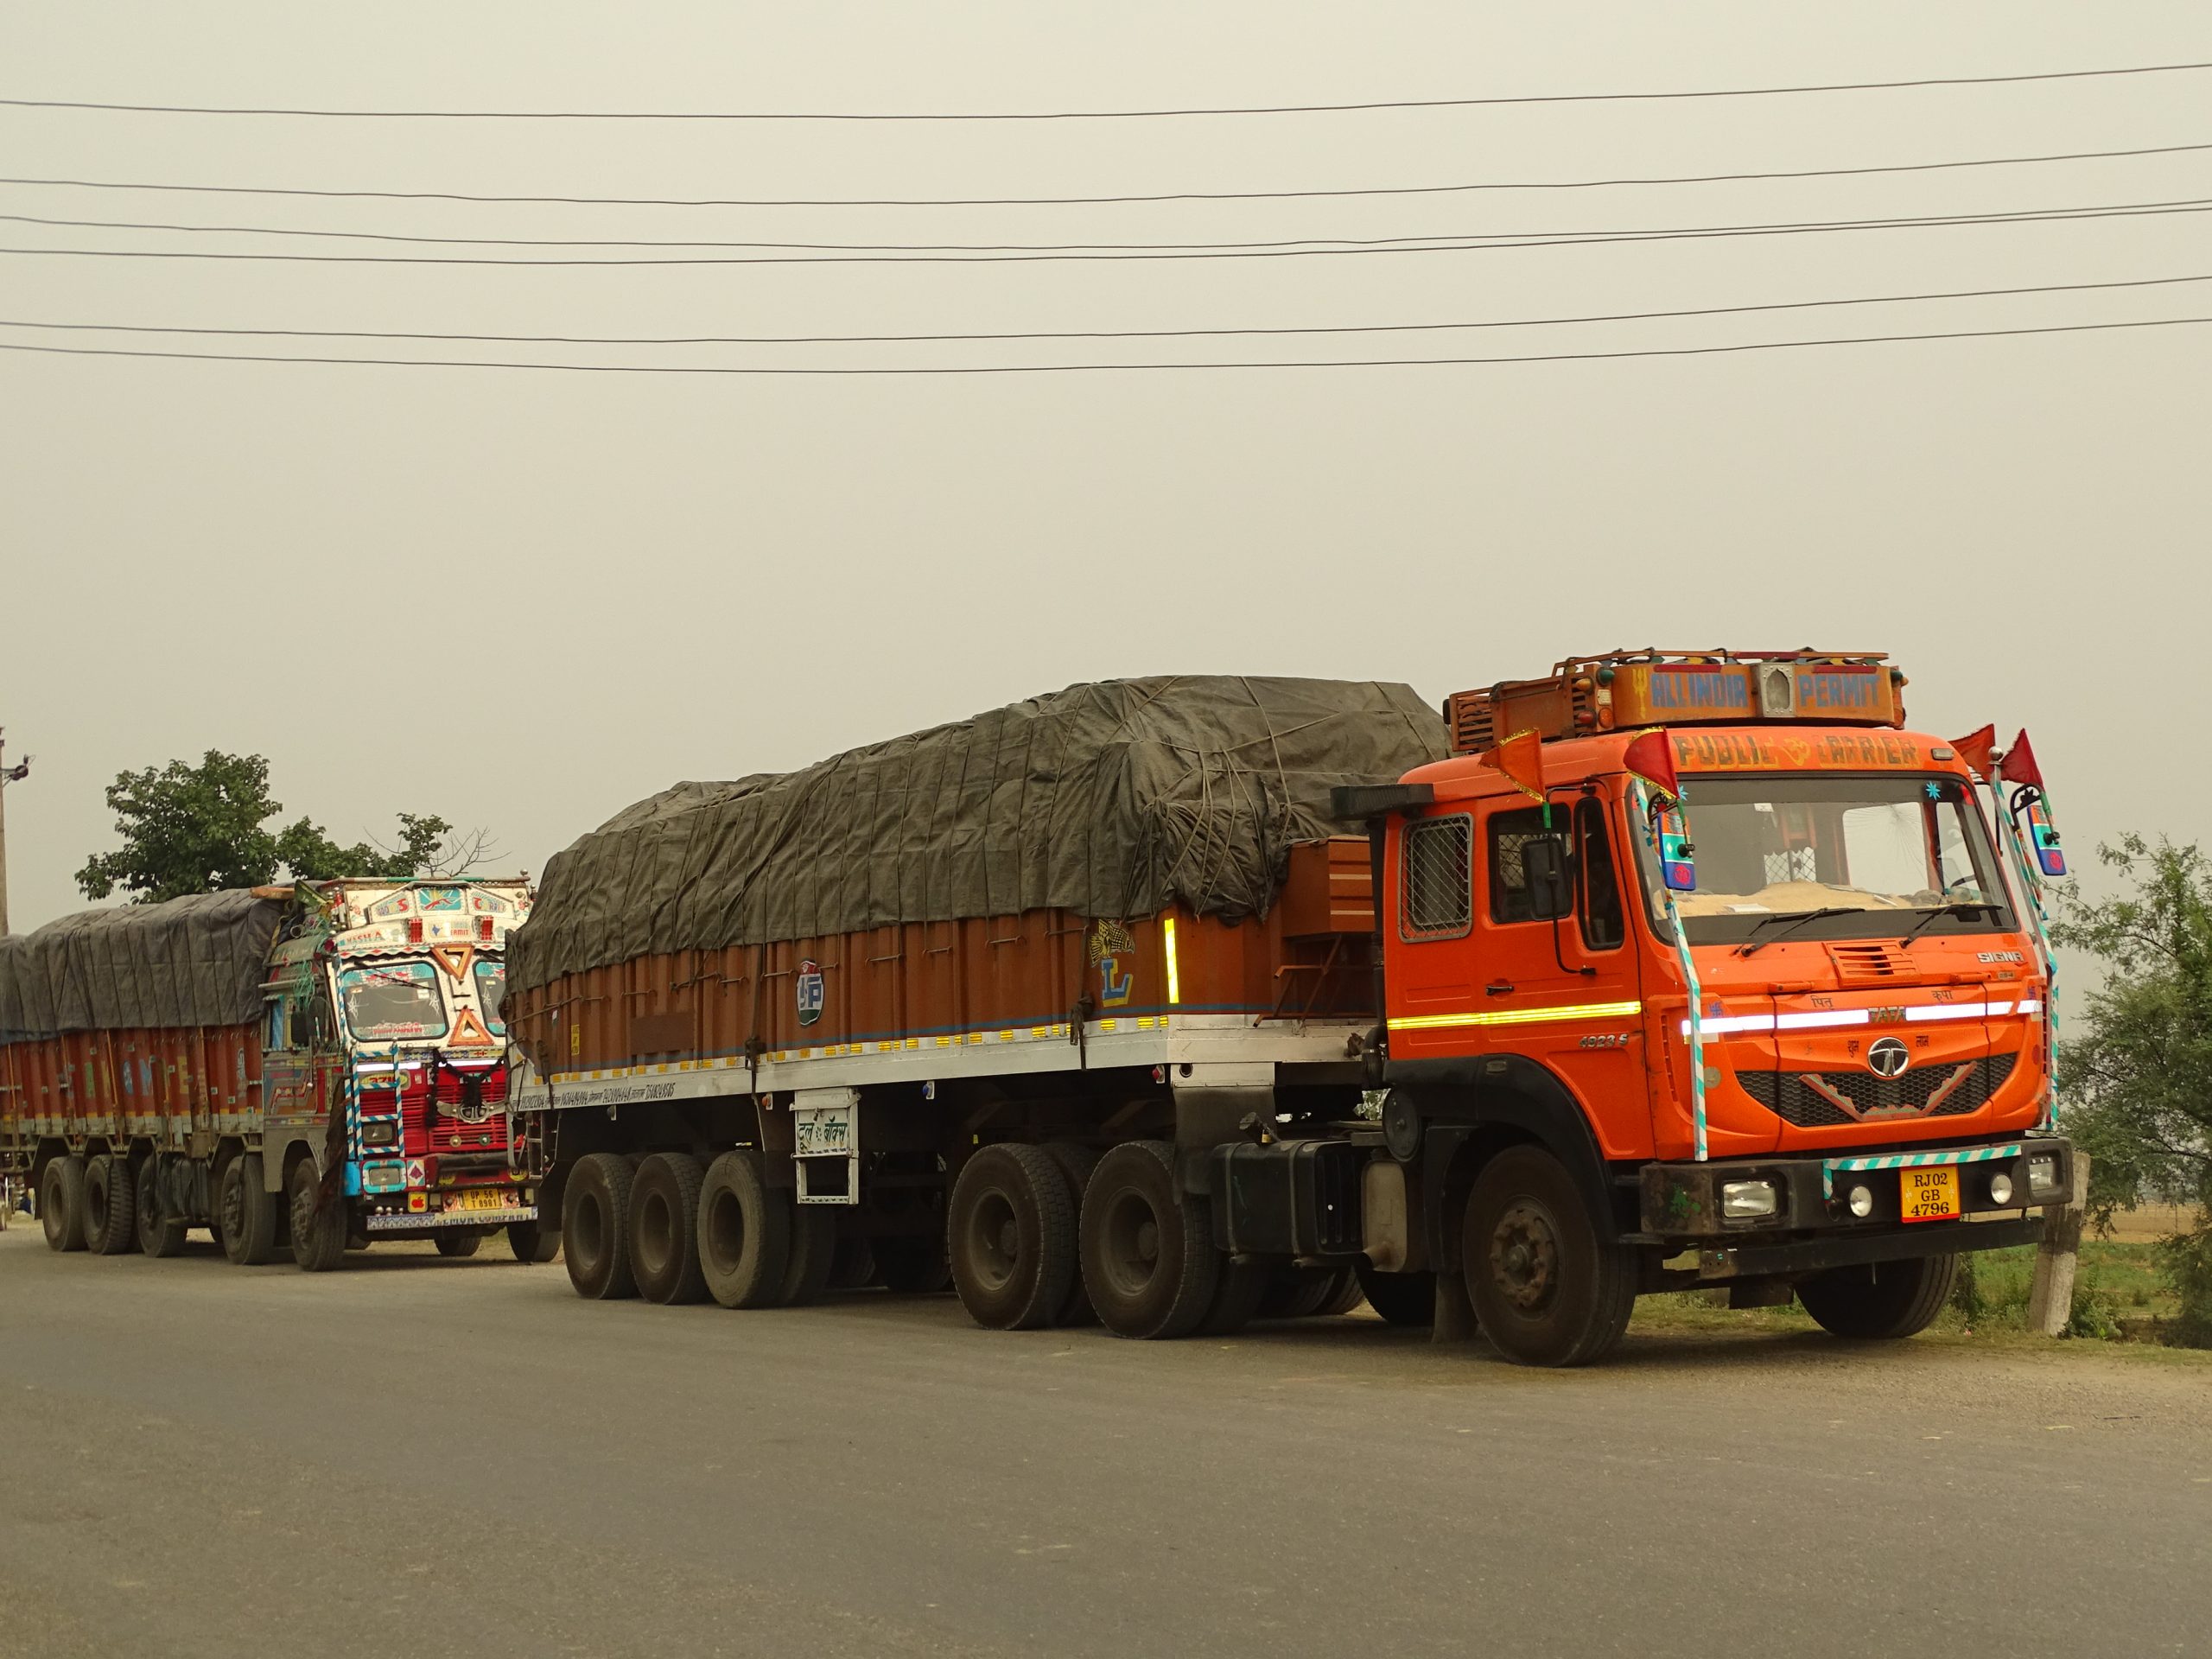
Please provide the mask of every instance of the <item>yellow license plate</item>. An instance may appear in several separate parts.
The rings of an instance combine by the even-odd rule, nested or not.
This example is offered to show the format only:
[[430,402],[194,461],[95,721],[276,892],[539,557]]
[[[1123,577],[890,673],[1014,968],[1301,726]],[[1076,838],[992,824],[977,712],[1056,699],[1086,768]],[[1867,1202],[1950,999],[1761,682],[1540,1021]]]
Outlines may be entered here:
[[454,1194],[448,1205],[448,1210],[474,1211],[497,1211],[505,1208],[505,1194],[499,1188],[465,1189]]
[[1954,1218],[1961,1215],[1958,1172],[1955,1166],[1933,1166],[1925,1168],[1908,1168],[1900,1172],[1902,1217],[1906,1223]]

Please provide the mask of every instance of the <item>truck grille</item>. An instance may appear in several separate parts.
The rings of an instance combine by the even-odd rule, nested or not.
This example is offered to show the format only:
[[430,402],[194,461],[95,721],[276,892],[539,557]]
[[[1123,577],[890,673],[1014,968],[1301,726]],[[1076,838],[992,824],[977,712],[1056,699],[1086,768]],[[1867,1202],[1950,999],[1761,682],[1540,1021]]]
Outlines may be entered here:
[[460,1152],[504,1152],[507,1146],[507,1120],[504,1112],[505,1088],[505,1068],[462,1074],[441,1068],[436,1074],[435,1100],[425,1083],[413,1083],[404,1090],[401,1102],[404,1147],[409,1156]]
[[1895,1078],[1884,1078],[1863,1070],[1812,1072],[1739,1072],[1738,1082],[1753,1098],[1796,1128],[1836,1127],[1872,1120],[1966,1115],[1984,1107],[2012,1072],[2018,1056],[2010,1052],[1956,1064],[1916,1067]]

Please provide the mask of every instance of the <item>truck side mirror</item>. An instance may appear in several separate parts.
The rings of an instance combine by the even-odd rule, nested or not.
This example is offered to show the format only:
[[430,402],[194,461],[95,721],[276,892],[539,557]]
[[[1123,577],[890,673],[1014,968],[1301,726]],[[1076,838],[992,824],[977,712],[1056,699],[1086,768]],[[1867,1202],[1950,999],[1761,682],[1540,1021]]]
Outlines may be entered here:
[[1521,849],[1524,876],[1530,899],[1532,914],[1535,919],[1555,919],[1571,914],[1573,905],[1567,842],[1563,836],[1546,832],[1524,841]]
[[1663,884],[1670,892],[1694,892],[1696,884],[1693,845],[1688,838],[1688,826],[1679,804],[1665,805],[1654,804],[1653,815]]
[[2068,872],[2057,830],[2051,822],[2041,799],[2038,796],[2031,799],[2026,810],[2029,834],[2043,875],[2052,878],[2063,877]]

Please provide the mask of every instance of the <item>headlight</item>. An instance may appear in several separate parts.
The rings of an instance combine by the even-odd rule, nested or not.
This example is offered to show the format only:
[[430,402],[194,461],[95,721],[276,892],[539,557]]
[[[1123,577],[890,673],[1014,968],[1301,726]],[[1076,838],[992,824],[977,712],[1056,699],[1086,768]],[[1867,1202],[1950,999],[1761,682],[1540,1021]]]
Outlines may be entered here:
[[1992,1202],[1999,1206],[2006,1205],[2012,1201],[2014,1192],[2013,1182],[2009,1175],[2001,1172],[1992,1175],[1989,1185],[1989,1193]]
[[378,1121],[365,1121],[361,1126],[361,1141],[365,1147],[386,1147],[396,1144],[398,1137],[398,1123],[389,1120]]
[[1871,1215],[1874,1207],[1874,1196],[1871,1188],[1864,1185],[1856,1185],[1851,1188],[1847,1197],[1847,1205],[1852,1215],[1855,1217],[1863,1219]]
[[1720,1191],[1722,1217],[1729,1220],[1753,1219],[1774,1216],[1778,1207],[1778,1193],[1775,1185],[1766,1179],[1724,1182]]
[[2040,1154],[2031,1157],[2028,1161],[2028,1171],[2031,1192],[2038,1197],[2056,1197],[2059,1192],[2059,1159],[2054,1154]]

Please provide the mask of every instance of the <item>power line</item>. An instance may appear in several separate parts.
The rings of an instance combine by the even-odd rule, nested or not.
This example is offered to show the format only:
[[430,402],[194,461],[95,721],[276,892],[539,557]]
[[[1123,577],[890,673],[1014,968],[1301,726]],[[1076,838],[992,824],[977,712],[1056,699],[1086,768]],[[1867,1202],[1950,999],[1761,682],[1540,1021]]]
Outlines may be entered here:
[[785,376],[961,376],[1176,371],[1465,365],[1711,355],[1850,345],[1885,344],[2095,332],[2212,323],[2212,315],[2008,328],[1878,335],[1700,346],[1502,356],[1416,359],[834,367],[576,364],[172,352],[149,349],[66,346],[0,341],[0,350],[75,356],[334,365],[456,368],[591,373]]
[[479,343],[650,346],[992,342],[1086,340],[1255,337],[1402,333],[1543,327],[1745,315],[1843,307],[2136,289],[2212,282],[2212,273],[2144,279],[1834,298],[1652,311],[1440,322],[1132,330],[1098,330],[828,335],[681,336],[610,336],[235,327],[73,322],[0,318],[0,327],[226,337],[423,340]]
[[[187,250],[0,247],[0,255],[54,257],[548,268],[892,264],[895,264],[1143,261],[1303,257],[1399,253],[1450,252],[1989,225],[2069,223],[2092,219],[2202,213],[2212,207],[2212,198],[2174,201],[1993,213],[1699,227],[1642,232],[1496,233],[1484,236],[1395,238],[1320,246],[1282,244],[1078,245],[1103,251],[1052,250],[991,251],[900,251],[899,245],[880,245],[887,251],[566,259],[447,256],[339,254]],[[292,231],[260,227],[116,226],[111,227],[320,237],[363,237],[372,233]],[[543,244],[517,240],[518,245],[702,246],[851,245],[626,242]],[[499,238],[376,237],[372,239],[501,246]]]
[[1053,244],[914,244],[632,238],[518,238],[412,234],[247,225],[212,225],[92,219],[0,213],[0,221],[55,227],[128,230],[193,234],[249,235],[440,245],[583,248],[719,248],[797,252],[931,254],[1207,253],[1220,251],[1380,248],[1450,242],[1484,243],[1510,237],[1548,240],[1634,235],[1649,236],[1910,226],[1958,222],[2018,222],[2132,211],[2212,207],[2212,197],[1970,213],[1682,227],[1649,232],[1443,232],[1374,238],[1297,237],[1250,241],[1132,243],[1093,241]]
[[1321,105],[1090,111],[887,112],[511,111],[462,110],[376,110],[259,106],[204,106],[30,99],[0,99],[0,106],[137,113],[385,119],[613,120],[887,122],[1064,121],[1348,112],[1577,103],[1686,100],[2048,82],[2189,72],[2212,68],[2212,62],[2185,62],[1985,76],[1928,77],[1905,79],[1709,89],[1519,95],[1433,99],[1397,99]]
[[1865,176],[2164,156],[2212,150],[2212,143],[2195,143],[2145,148],[2002,156],[1854,167],[1554,181],[1484,181],[1453,184],[1258,191],[1179,192],[1085,196],[1014,197],[752,198],[663,198],[476,194],[439,191],[354,190],[0,176],[0,185],[322,199],[448,201],[473,204],[734,207],[824,207],[1071,206],[1205,201],[1301,200],[1443,194],[1493,191],[1574,190]]

